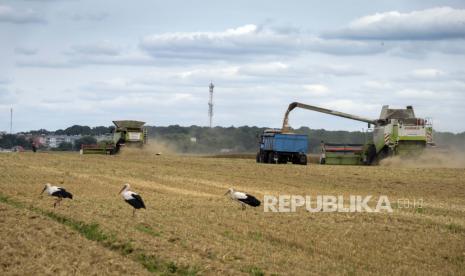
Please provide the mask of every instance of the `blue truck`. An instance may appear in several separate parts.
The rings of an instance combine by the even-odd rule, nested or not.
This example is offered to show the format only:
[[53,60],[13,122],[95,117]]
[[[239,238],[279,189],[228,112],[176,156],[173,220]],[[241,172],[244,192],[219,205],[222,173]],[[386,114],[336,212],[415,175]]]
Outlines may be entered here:
[[256,162],[261,163],[284,164],[288,162],[295,164],[307,165],[308,139],[307,135],[288,133],[283,133],[278,130],[266,130],[261,134],[259,136],[259,150],[256,156]]

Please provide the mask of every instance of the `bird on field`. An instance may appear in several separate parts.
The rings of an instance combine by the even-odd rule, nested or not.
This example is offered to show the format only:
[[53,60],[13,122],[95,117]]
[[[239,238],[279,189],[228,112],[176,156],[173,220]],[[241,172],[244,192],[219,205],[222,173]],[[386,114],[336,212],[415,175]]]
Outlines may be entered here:
[[119,192],[125,201],[126,202],[134,208],[133,211],[133,216],[135,216],[135,213],[137,209],[146,208],[144,203],[140,195],[136,193],[129,190],[130,186],[129,184],[124,184],[124,185],[120,192]]
[[227,192],[223,195],[229,195],[231,199],[240,203],[243,210],[246,208],[246,205],[253,206],[251,207],[256,207],[260,206],[261,202],[255,197],[249,194],[243,192],[237,191],[236,192],[233,188],[229,188]]
[[69,192],[64,189],[64,188],[56,186],[52,186],[51,184],[47,183],[44,187],[41,193],[42,195],[44,191],[48,191],[47,192],[49,196],[53,196],[57,198],[55,202],[54,203],[54,208],[58,205],[59,205],[63,198],[68,198],[73,199],[73,195]]

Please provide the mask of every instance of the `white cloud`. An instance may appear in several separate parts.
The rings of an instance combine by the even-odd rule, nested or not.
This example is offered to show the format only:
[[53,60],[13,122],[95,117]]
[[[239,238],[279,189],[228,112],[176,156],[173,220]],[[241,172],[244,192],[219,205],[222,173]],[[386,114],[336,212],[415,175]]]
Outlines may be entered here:
[[397,91],[395,94],[398,98],[413,99],[416,101],[421,100],[427,100],[444,99],[449,96],[448,95],[448,94],[443,92],[427,90],[407,89],[402,89],[404,90]]
[[95,13],[76,13],[71,15],[70,17],[72,20],[79,21],[100,21],[105,20],[108,16],[108,14],[104,12],[97,12]]
[[67,53],[70,54],[95,55],[100,56],[100,55],[109,56],[115,56],[120,54],[121,50],[121,48],[114,44],[108,41],[100,41],[102,42],[84,44],[76,45],[72,46],[72,51]]
[[411,76],[418,79],[437,79],[445,75],[445,72],[442,71],[437,69],[431,68],[426,68],[424,69],[417,69],[411,72]]
[[392,84],[386,81],[381,81],[371,80],[369,81],[365,81],[363,85],[363,87],[370,89],[377,90],[383,90],[392,89]]
[[278,75],[288,71],[289,67],[290,66],[286,64],[281,62],[269,62],[267,63],[263,63],[247,64],[239,67],[238,72],[239,74],[248,75],[259,76],[274,75]]
[[45,18],[39,13],[35,11],[30,9],[28,10],[18,10],[11,7],[10,6],[0,5],[0,22],[6,22],[16,24],[39,23],[43,23],[45,22]]
[[341,40],[327,40],[308,34],[301,32],[284,33],[265,26],[259,26],[250,24],[236,28],[228,29],[222,32],[208,32],[168,33],[145,36],[140,43],[140,48],[157,58],[206,59],[245,59],[294,55],[305,52],[314,52],[325,53],[335,55],[360,55],[377,53],[387,50],[375,43]]
[[448,7],[438,7],[422,10],[414,11],[407,13],[403,13],[395,11],[380,13],[359,18],[353,21],[346,27],[334,32],[325,34],[325,37],[368,40],[372,39],[377,40],[433,40],[465,38],[465,9],[456,9]]
[[304,90],[308,92],[310,95],[315,96],[325,96],[329,94],[329,88],[326,86],[322,84],[309,84],[307,85],[303,85]]

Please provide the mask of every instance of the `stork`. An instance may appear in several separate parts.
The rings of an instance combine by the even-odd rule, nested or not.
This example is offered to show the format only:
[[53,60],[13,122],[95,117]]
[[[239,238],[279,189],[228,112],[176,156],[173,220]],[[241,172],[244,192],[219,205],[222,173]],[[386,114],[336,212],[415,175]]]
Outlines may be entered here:
[[52,186],[51,184],[47,183],[46,183],[41,193],[42,195],[44,191],[48,191],[47,192],[49,196],[53,196],[57,198],[55,202],[54,203],[54,208],[58,205],[59,205],[63,198],[68,198],[73,199],[73,195],[64,189],[64,188],[56,186]]
[[242,207],[243,211],[246,207],[246,205],[253,206],[251,207],[256,207],[260,206],[261,202],[255,197],[249,194],[243,192],[237,191],[236,192],[233,188],[229,188],[227,192],[223,195],[227,195],[229,194],[231,199],[240,203]]
[[137,209],[146,208],[141,196],[136,193],[129,190],[130,186],[130,185],[126,183],[123,187],[119,193],[127,203],[131,205],[134,209],[133,210],[133,216],[135,216],[135,212]]

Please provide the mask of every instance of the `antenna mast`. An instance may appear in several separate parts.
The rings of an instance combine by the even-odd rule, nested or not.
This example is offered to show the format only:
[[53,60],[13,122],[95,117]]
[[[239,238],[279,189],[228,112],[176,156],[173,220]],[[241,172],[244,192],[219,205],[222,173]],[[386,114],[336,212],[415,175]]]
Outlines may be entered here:
[[212,82],[211,82],[209,86],[209,102],[208,104],[209,108],[208,112],[209,118],[209,127],[212,128],[213,110],[213,92],[214,86]]
[[13,119],[13,108],[10,108],[10,134],[12,134]]

